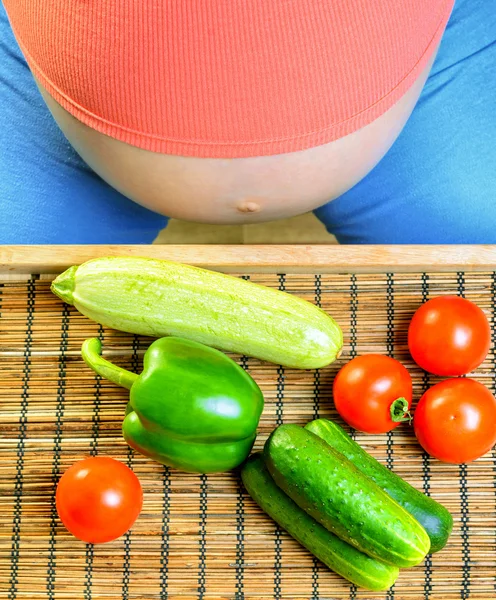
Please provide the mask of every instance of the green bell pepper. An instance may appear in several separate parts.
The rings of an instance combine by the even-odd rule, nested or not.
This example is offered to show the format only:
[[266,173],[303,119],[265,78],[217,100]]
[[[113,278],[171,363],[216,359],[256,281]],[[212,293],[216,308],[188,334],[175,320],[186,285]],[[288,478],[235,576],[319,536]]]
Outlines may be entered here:
[[248,457],[255,440],[257,427],[264,405],[263,395],[254,380],[233,360],[221,352],[200,343],[176,337],[164,337],[153,342],[145,353],[142,373],[138,375],[113,364],[101,357],[101,343],[96,337],[83,342],[82,355],[87,365],[101,376],[130,390],[130,399],[123,424],[123,434],[127,443],[138,452],[168,466],[188,472],[205,473],[227,471],[239,465]]

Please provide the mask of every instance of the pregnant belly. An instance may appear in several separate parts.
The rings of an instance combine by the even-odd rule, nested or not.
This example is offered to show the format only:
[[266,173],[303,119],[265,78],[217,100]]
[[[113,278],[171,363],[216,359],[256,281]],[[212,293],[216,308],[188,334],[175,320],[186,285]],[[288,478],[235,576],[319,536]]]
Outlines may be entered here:
[[134,201],[150,209],[173,218],[198,222],[229,224],[269,221],[293,216],[310,211],[339,196],[352,187],[370,171],[384,155],[400,133],[417,101],[434,60],[434,55],[411,88],[386,112],[365,127],[333,142],[298,152],[269,156],[228,159],[197,158],[168,155],[146,151],[111,138],[84,125],[63,109],[38,82],[41,91],[53,116],[70,142],[86,163],[109,184]]

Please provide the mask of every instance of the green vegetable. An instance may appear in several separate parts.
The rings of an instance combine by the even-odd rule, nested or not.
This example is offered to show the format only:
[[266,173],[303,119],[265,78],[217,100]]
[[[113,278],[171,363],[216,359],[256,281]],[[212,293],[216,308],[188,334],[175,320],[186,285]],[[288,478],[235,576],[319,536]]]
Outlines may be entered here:
[[241,474],[243,483],[253,500],[275,521],[302,545],[332,570],[356,585],[369,590],[376,591],[388,589],[395,581],[399,573],[398,568],[384,563],[368,556],[342,540],[326,529],[300,508],[277,486],[266,469],[261,453],[252,454],[242,467]]
[[309,302],[286,293],[265,287],[228,275],[170,262],[152,259],[128,257],[112,257],[95,259],[68,269],[53,281],[51,290],[64,301],[75,306],[82,314],[103,325],[122,331],[156,337],[171,335],[193,340],[226,351],[236,352],[290,367],[305,369],[320,368],[334,361],[340,354],[343,342],[341,329],[329,315]]
[[325,419],[318,419],[307,424],[305,428],[321,438],[348,459],[364,474],[369,477],[412,515],[425,529],[431,540],[431,553],[441,550],[446,544],[453,526],[453,518],[446,508],[432,499],[420,492],[387,468],[366,452],[353,440],[346,433],[343,429],[336,424]]
[[82,352],[84,360],[98,374],[130,390],[130,400],[123,424],[123,436],[131,447],[156,461],[184,471],[203,473],[226,471],[241,464],[251,451],[264,402],[261,391],[253,379],[235,362],[219,351],[189,340],[169,337],[156,340],[145,353],[142,373],[138,376],[115,365],[100,357],[101,345],[97,338],[84,341]]
[[430,542],[428,535],[419,523],[404,509],[369,478],[362,473],[346,458],[313,433],[297,425],[287,425],[279,426],[269,437],[264,448],[264,457],[268,470],[278,486],[304,510],[330,531],[368,555],[399,567],[413,566],[421,562],[429,550]]

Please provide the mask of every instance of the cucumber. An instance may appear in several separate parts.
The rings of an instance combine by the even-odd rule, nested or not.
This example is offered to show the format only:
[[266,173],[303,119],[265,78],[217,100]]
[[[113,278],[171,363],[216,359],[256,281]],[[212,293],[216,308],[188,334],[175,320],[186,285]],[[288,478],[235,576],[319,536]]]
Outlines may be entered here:
[[320,368],[332,362],[339,356],[343,343],[342,331],[337,323],[324,311],[301,298],[228,275],[167,261],[133,257],[104,257],[88,261],[79,266],[75,265],[58,276],[52,283],[51,290],[65,302],[73,305],[85,316],[108,327],[130,333],[159,337],[171,335],[193,340],[219,349],[248,355],[288,367],[307,369]]
[[331,532],[369,556],[399,567],[408,567],[418,564],[423,560],[430,548],[430,540],[424,529],[411,515],[369,478],[360,471],[346,458],[313,433],[297,425],[288,424],[280,426],[273,431],[264,445],[264,460],[269,472],[277,485],[299,506]]
[[266,513],[295,539],[328,567],[349,581],[360,587],[373,591],[387,590],[394,583],[399,573],[398,568],[369,557],[331,533],[295,504],[275,483],[266,469],[261,453],[254,453],[241,467],[241,477],[244,485],[250,495],[259,506]]
[[404,508],[424,527],[431,541],[430,553],[434,553],[442,549],[446,544],[453,527],[453,518],[447,509],[437,502],[420,492],[376,460],[351,439],[340,426],[326,419],[318,419],[307,424],[305,428],[318,436],[352,462],[364,474],[369,477]]

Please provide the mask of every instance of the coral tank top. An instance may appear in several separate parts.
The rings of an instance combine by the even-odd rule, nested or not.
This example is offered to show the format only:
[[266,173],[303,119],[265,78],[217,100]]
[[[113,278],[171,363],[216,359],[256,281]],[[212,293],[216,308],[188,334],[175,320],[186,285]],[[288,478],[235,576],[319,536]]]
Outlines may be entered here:
[[34,75],[62,107],[87,126],[123,142],[151,151],[185,156],[230,158],[278,154],[306,149],[333,141],[369,124],[399,100],[424,68],[440,40],[453,6],[453,0],[3,0],[18,42]]

